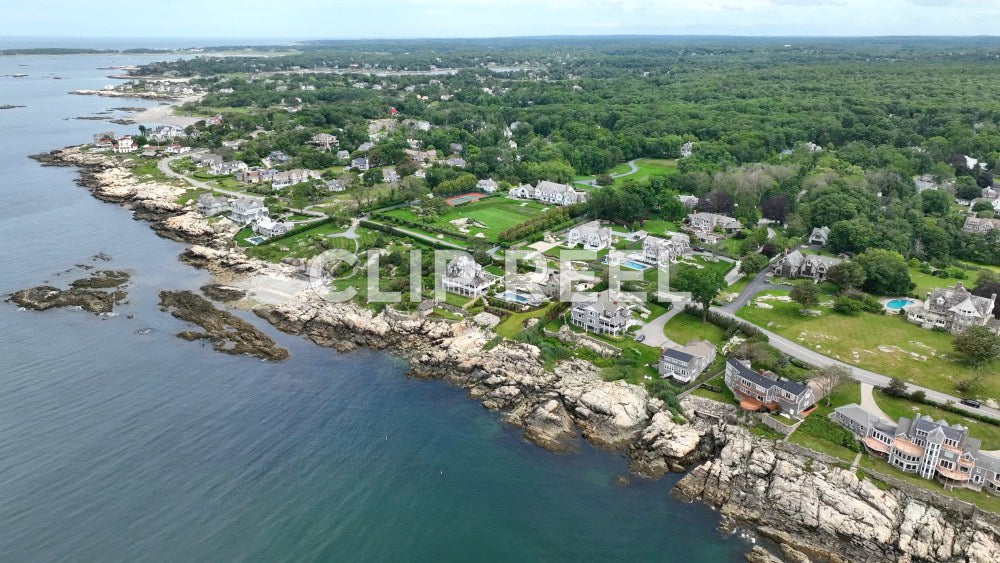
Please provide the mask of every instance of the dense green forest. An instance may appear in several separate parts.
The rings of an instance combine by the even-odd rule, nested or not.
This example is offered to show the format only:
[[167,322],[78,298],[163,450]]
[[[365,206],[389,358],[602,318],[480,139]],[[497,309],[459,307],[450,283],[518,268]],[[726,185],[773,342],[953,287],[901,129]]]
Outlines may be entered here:
[[[368,122],[389,117],[393,107],[400,125],[422,119],[432,125],[428,130],[404,127],[384,136],[368,154],[374,165],[406,165],[407,138],[449,154],[456,143],[470,173],[514,184],[545,179],[570,183],[576,175],[594,175],[633,158],[679,158],[684,142],[694,142],[692,156],[681,159],[678,173],[602,189],[592,197],[591,214],[625,224],[653,216],[676,219],[686,212],[674,196],[679,193],[698,195],[703,210],[733,214],[749,226],[762,217],[785,224],[788,238],[801,237],[813,227],[831,226],[834,251],[855,254],[877,247],[944,267],[957,258],[1000,265],[1000,232],[972,236],[961,231],[966,212],[953,203],[956,189],[975,197],[979,188],[991,186],[1000,152],[1000,42],[994,39],[629,38],[560,38],[376,42],[318,42],[299,45],[301,53],[280,57],[206,57],[142,67],[136,77],[170,73],[190,77],[211,93],[187,111],[227,114],[223,126],[199,127],[199,142],[216,148],[224,140],[244,139],[258,127],[269,132],[246,143],[235,155],[253,165],[273,149],[293,155],[294,165],[320,169],[338,164],[335,154],[310,148],[307,142],[316,132],[333,132],[350,151],[369,139]],[[433,167],[421,183],[441,194],[456,177],[445,167]],[[943,189],[917,193],[913,177],[930,174]],[[985,162],[986,168],[968,169],[963,154]],[[435,67],[449,72],[410,73]]]

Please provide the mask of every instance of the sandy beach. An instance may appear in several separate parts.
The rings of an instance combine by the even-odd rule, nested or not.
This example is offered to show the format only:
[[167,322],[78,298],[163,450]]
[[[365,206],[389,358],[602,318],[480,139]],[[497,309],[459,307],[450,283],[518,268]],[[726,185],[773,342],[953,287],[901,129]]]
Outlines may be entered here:
[[174,109],[182,104],[199,100],[202,95],[193,95],[181,98],[166,104],[154,106],[146,109],[129,117],[132,122],[144,124],[171,125],[186,127],[204,118],[190,116],[174,115]]

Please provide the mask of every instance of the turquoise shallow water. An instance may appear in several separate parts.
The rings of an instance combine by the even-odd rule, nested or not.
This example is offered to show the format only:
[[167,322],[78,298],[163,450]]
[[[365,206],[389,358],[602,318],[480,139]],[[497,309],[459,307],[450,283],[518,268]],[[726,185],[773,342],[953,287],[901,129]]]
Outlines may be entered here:
[[100,87],[109,82],[97,67],[143,62],[143,57],[0,57],[0,74],[28,73],[26,78],[0,78],[0,103],[23,104],[26,108],[0,111],[0,241],[0,294],[48,281],[59,286],[80,274],[63,271],[103,251],[114,257],[108,265],[134,271],[129,302],[116,318],[102,319],[80,311],[28,312],[0,303],[0,560],[419,560],[610,560],[737,561],[749,545],[717,531],[718,517],[710,508],[672,501],[667,494],[676,476],[655,483],[633,478],[629,488],[615,486],[614,477],[627,471],[622,458],[588,448],[576,455],[553,455],[523,441],[517,432],[451,385],[405,378],[406,365],[389,354],[364,351],[342,355],[262,326],[293,353],[290,360],[277,364],[224,355],[173,337],[184,325],[155,308],[157,290],[199,287],[208,277],[176,260],[182,246],[159,238],[117,206],[101,203],[73,183],[74,170],[40,167],[25,155],[88,140],[94,131],[125,128],[71,118],[118,106],[149,105],[145,102],[66,95],[71,89]]

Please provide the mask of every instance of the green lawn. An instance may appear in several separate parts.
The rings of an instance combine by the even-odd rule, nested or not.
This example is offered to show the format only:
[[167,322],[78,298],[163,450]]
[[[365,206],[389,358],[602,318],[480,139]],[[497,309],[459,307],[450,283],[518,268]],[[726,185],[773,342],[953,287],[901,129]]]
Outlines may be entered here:
[[626,180],[632,180],[641,181],[651,176],[662,175],[669,175],[677,173],[678,169],[678,164],[677,160],[669,159],[652,159],[644,158],[636,161],[636,165],[638,169],[636,173],[616,179],[615,185],[620,185]]
[[696,317],[685,313],[679,313],[667,322],[664,332],[667,337],[678,344],[685,345],[692,340],[706,340],[721,347],[727,340],[725,331],[714,324],[703,322],[700,317]]
[[965,489],[946,490],[935,481],[922,478],[915,474],[905,473],[900,471],[883,460],[869,455],[863,455],[860,463],[861,467],[868,468],[937,493],[964,501],[972,503],[984,510],[1000,514],[1000,498],[987,492],[981,492]]
[[967,271],[968,277],[962,280],[955,278],[943,278],[930,274],[921,273],[918,268],[909,268],[911,280],[916,284],[916,288],[911,292],[921,299],[926,299],[927,293],[937,288],[952,286],[959,282],[961,282],[971,289],[974,286],[978,277],[978,272],[972,271]]
[[[482,233],[487,241],[496,242],[499,233],[526,220],[540,212],[546,206],[533,202],[521,202],[500,198],[494,198],[451,208],[444,213],[425,224],[460,234],[458,228],[449,222],[457,219],[468,218],[483,224],[486,228],[471,227],[467,235],[472,236]],[[424,219],[417,216],[410,208],[399,208],[384,213],[389,217],[424,223]]]
[[[802,315],[797,304],[766,300],[774,309],[756,308],[753,303],[737,312],[738,316],[836,359],[912,383],[956,395],[955,383],[975,374],[974,370],[953,352],[953,336],[946,333],[922,329],[897,315],[884,315],[865,313],[849,316],[835,313],[827,307],[816,307],[824,313],[817,317]],[[985,397],[1000,397],[1000,378],[995,375],[986,379],[981,394]],[[760,295],[788,295],[788,291],[768,291]],[[991,372],[1000,374],[1000,360],[995,360]]]
[[654,236],[663,236],[665,232],[678,232],[679,230],[678,226],[674,222],[658,219],[648,219],[642,223],[642,229]]
[[[347,239],[327,237],[330,234],[343,232],[344,228],[333,222],[328,222],[285,238],[248,248],[247,253],[251,256],[273,262],[277,262],[286,257],[299,258],[310,258],[317,255],[330,248],[343,248],[354,251],[354,242]],[[377,237],[377,232],[358,227],[357,233],[361,236],[361,242]],[[237,236],[237,244],[243,246],[247,244],[243,240],[244,231],[250,231],[244,228]]]
[[928,405],[913,402],[903,398],[893,397],[875,389],[874,394],[876,402],[885,414],[896,420],[900,417],[913,417],[917,411],[922,415],[929,415],[935,420],[945,419],[949,424],[959,423],[969,428],[971,435],[981,440],[983,450],[1000,450],[1000,426],[966,417]]
[[555,305],[551,303],[541,308],[533,311],[514,313],[507,319],[497,326],[496,330],[497,334],[506,338],[513,339],[522,330],[524,323],[531,318],[538,318],[542,317]]
[[800,430],[798,430],[789,437],[789,441],[810,449],[842,460],[850,464],[856,457],[857,453],[845,447],[820,438],[805,433]]

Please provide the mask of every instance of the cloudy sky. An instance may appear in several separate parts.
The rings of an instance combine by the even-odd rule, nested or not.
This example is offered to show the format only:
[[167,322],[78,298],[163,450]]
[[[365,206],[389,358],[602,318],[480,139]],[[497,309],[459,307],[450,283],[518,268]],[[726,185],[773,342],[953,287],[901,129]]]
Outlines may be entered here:
[[431,37],[476,37],[542,35],[652,34],[795,35],[994,35],[1000,27],[1000,3],[987,0],[174,0],[156,3],[131,0],[100,0],[92,2],[73,0],[6,0],[0,24],[0,36],[287,38]]

